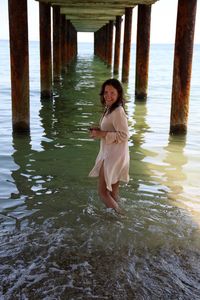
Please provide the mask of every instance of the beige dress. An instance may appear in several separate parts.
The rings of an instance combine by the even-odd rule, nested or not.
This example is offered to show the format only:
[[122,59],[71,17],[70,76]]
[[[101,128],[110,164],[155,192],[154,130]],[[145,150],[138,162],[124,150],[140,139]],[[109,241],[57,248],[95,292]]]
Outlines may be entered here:
[[119,181],[128,182],[129,180],[129,159],[128,137],[129,139],[128,124],[127,117],[122,106],[118,106],[112,113],[105,115],[102,119],[100,123],[100,128],[104,131],[108,131],[105,138],[102,138],[100,142],[100,150],[98,155],[96,159],[95,165],[89,174],[90,177],[98,177],[101,166],[104,161],[104,172],[106,184],[108,190],[112,191],[112,185]]

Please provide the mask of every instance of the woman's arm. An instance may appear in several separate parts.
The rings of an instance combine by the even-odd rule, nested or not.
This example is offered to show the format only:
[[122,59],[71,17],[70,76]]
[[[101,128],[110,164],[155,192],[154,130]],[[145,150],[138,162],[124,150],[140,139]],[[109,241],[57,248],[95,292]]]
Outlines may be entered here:
[[107,131],[103,131],[99,129],[90,129],[90,137],[99,139],[104,138],[106,137],[107,133]]
[[98,128],[94,128],[90,129],[90,137],[98,139],[105,138],[107,144],[116,143],[120,143],[128,140],[129,136],[128,124],[127,117],[122,107],[119,107],[119,108],[113,111],[112,114],[112,120],[113,126],[115,129],[115,131],[103,131]]
[[107,132],[105,139],[107,144],[117,143],[121,143],[127,141],[129,137],[128,122],[127,117],[122,107],[120,107],[118,108],[112,112],[112,120],[113,126],[115,129],[115,131],[113,132]]

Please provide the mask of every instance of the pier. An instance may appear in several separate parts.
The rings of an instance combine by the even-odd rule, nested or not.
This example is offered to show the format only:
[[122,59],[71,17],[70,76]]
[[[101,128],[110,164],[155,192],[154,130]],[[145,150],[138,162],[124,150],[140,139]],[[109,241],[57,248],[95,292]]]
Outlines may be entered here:
[[[124,25],[122,70],[121,79],[125,84],[129,78],[132,22],[132,11],[138,9],[137,31],[135,89],[136,99],[146,100],[148,95],[148,76],[150,44],[151,9],[157,0],[109,0],[105,1],[95,0],[39,0],[38,5],[40,20],[40,59],[41,97],[51,99],[53,82],[59,81],[62,73],[75,58],[77,54],[77,32],[94,32],[94,54],[104,61],[108,67],[113,69],[113,75],[119,72],[119,67],[121,35],[121,24],[123,19]],[[197,0],[179,0],[177,14],[176,37],[174,49],[174,64],[171,103],[170,134],[187,134],[191,73]],[[29,83],[29,70],[27,0],[9,0],[10,55],[11,59],[12,110],[13,132],[30,132]],[[53,41],[51,41],[51,32],[53,32]]]

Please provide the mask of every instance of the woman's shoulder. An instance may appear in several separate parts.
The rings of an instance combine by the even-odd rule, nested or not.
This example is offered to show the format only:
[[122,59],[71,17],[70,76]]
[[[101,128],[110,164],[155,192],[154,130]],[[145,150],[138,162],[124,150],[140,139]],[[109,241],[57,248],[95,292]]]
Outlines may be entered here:
[[114,111],[112,112],[115,113],[117,115],[125,115],[126,116],[125,110],[124,110],[123,106],[119,105],[121,106],[116,107]]

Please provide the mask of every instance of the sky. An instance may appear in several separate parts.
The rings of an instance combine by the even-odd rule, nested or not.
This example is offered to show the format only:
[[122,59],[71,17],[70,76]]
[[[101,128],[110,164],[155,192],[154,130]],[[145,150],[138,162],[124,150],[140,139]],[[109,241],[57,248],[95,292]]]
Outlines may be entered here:
[[[152,6],[151,21],[151,43],[174,43],[175,39],[176,21],[178,0],[159,0]],[[28,18],[29,36],[29,40],[39,40],[39,5],[37,1],[33,0],[28,0]],[[0,0],[0,39],[9,39],[8,14],[8,0]],[[195,30],[195,35],[194,42],[200,44],[200,4],[197,2],[197,10]],[[136,39],[137,10],[136,7],[133,11],[132,32],[132,43],[135,43]],[[78,33],[78,42],[93,42],[93,34],[89,33]],[[123,35],[123,28],[122,33]]]

